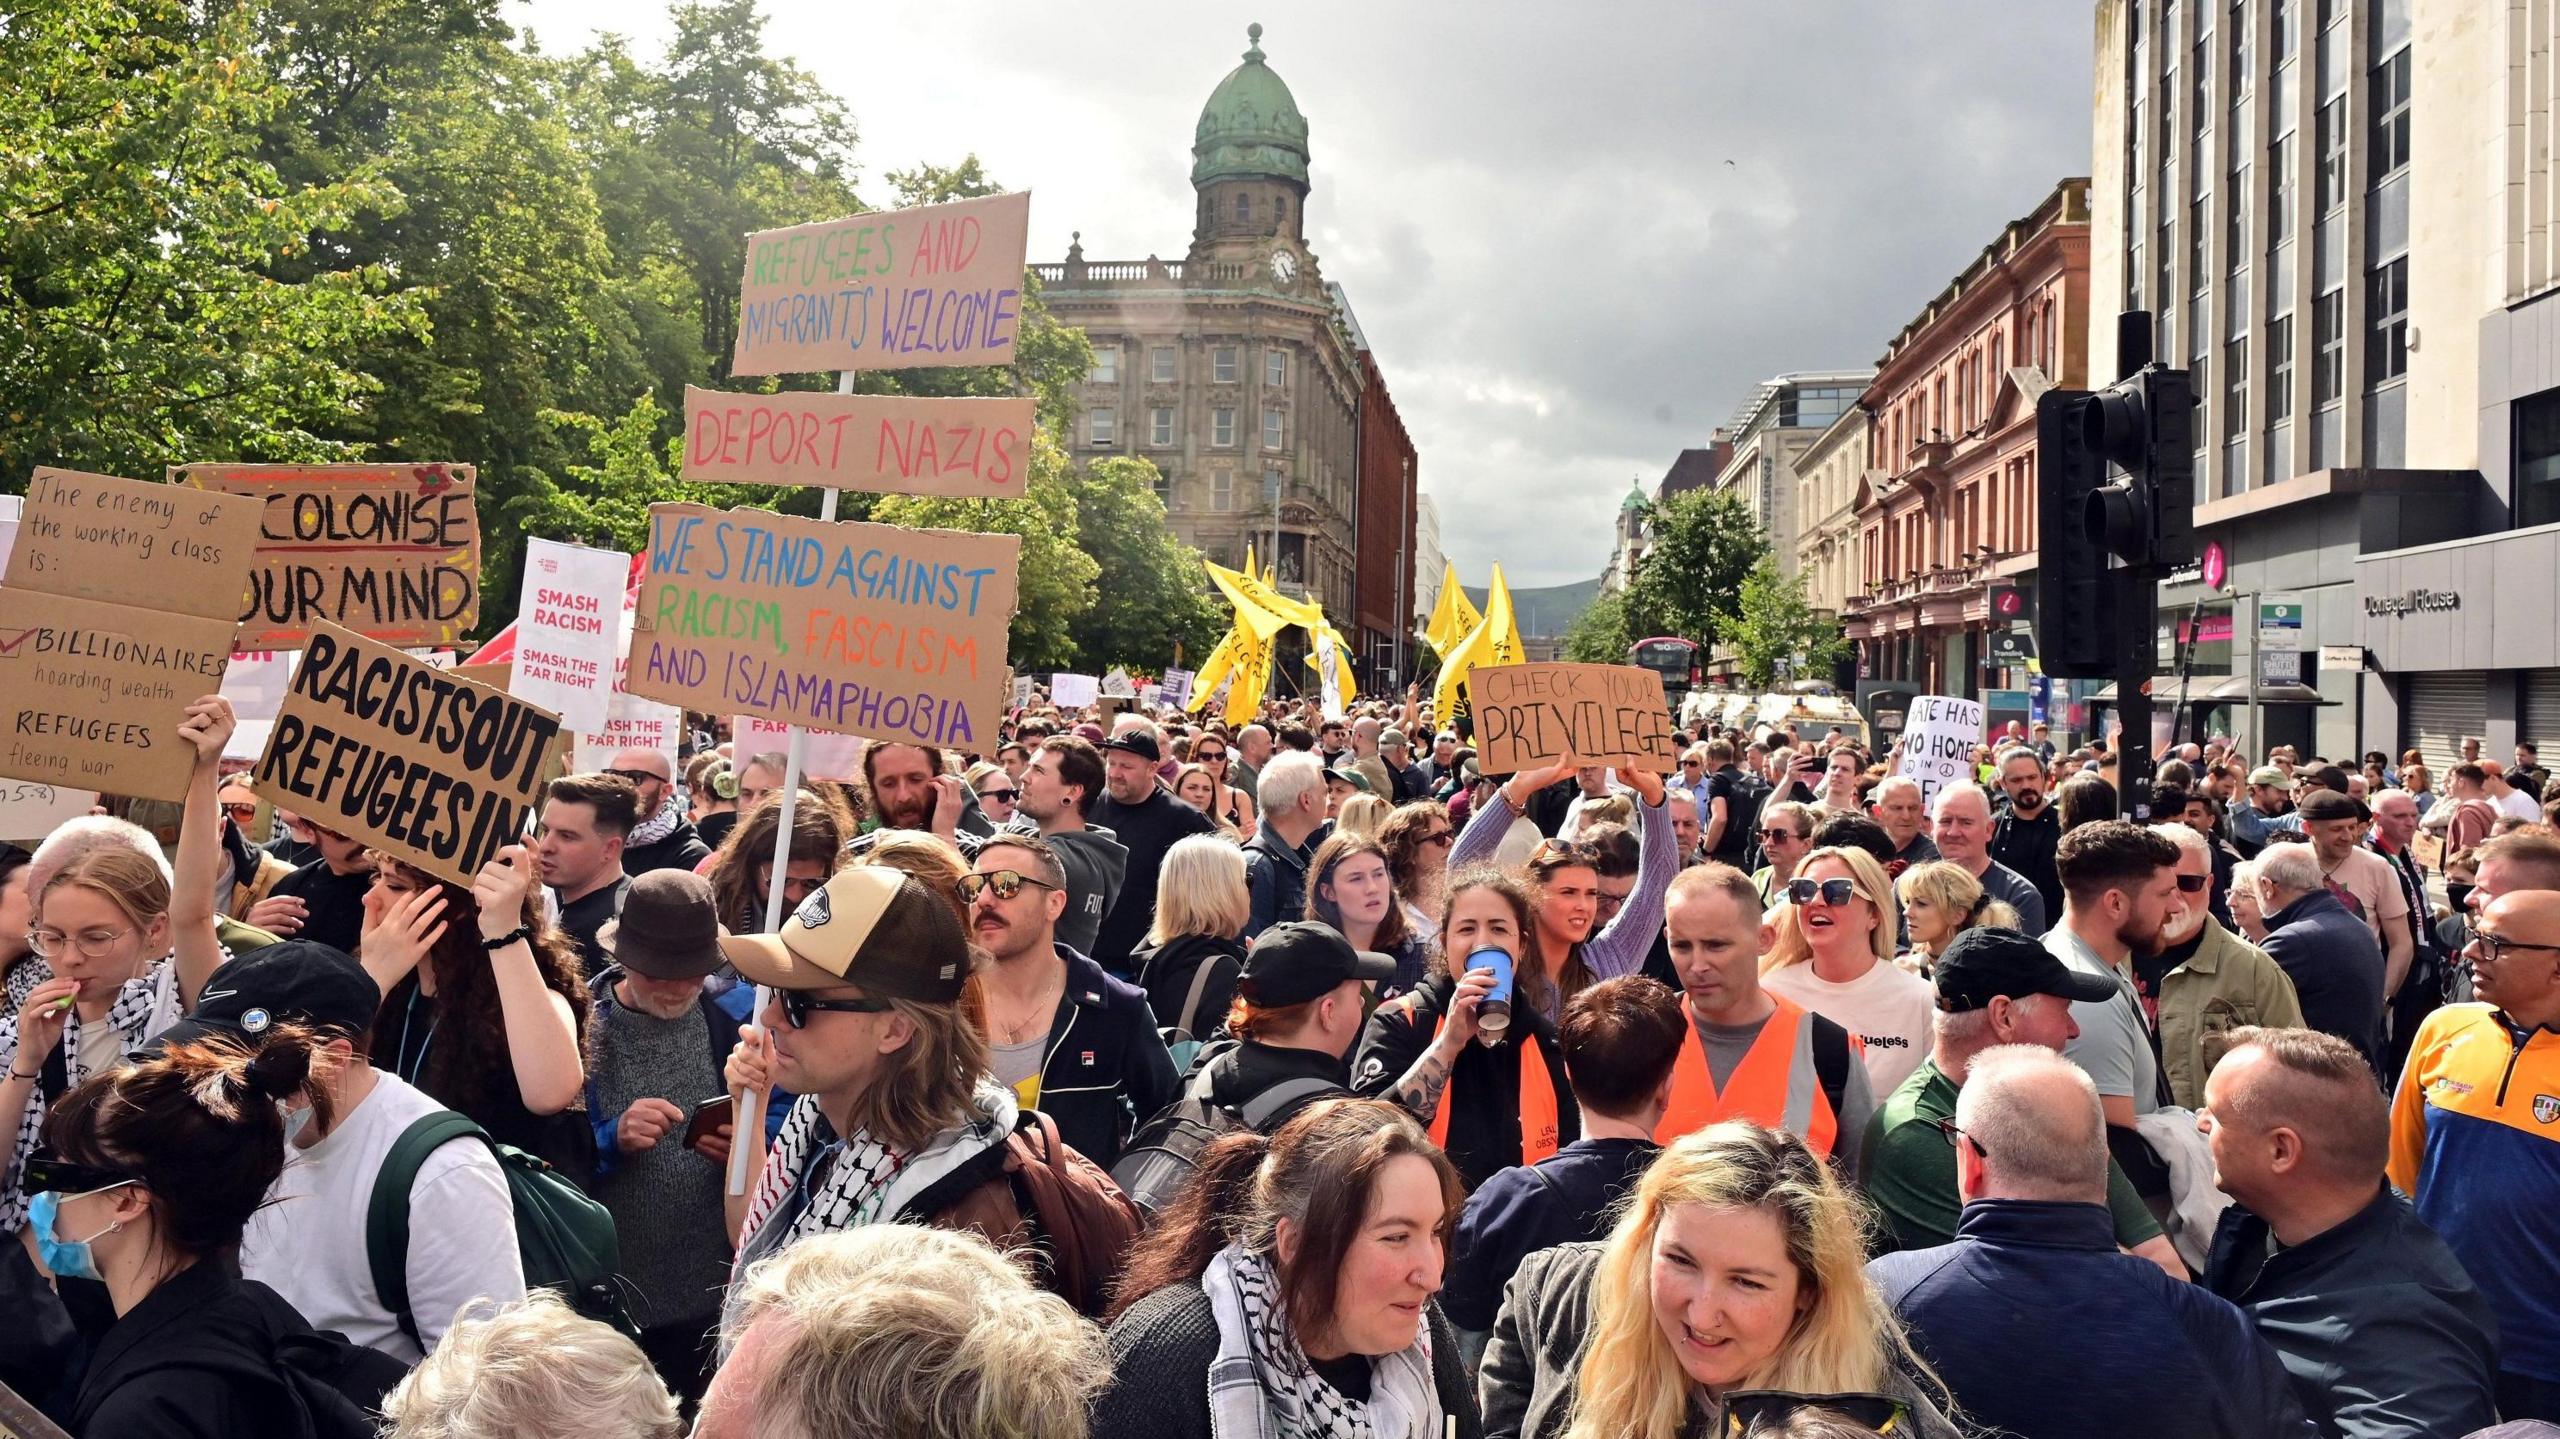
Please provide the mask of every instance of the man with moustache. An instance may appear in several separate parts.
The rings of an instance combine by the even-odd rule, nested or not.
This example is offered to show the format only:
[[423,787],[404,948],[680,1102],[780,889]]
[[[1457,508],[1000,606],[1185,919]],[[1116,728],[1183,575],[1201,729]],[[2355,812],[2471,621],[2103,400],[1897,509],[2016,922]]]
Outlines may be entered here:
[[2178,848],[2176,905],[2163,928],[2160,948],[2133,956],[2134,982],[2155,1034],[2164,1081],[2175,1103],[2192,1110],[2201,1106],[2206,1078],[2220,1060],[2232,1030],[2243,1026],[2300,1027],[2304,1020],[2295,987],[2280,965],[2215,919],[2206,902],[2212,868],[2208,841],[2189,823],[2163,823],[2152,828]]
[[871,801],[871,817],[864,822],[863,834],[847,845],[847,853],[859,856],[870,848],[873,836],[884,830],[926,831],[952,844],[966,859],[995,827],[977,806],[975,794],[961,777],[946,773],[943,752],[934,746],[881,741],[866,746],[861,759],[862,779]]
[[2064,906],[2064,897],[2054,858],[2061,835],[2059,819],[2053,808],[2045,763],[2031,748],[2019,747],[2004,751],[1998,758],[1998,783],[2006,802],[1996,822],[1988,848],[1991,858],[2025,878],[2039,892],[2046,915],[2058,914]]

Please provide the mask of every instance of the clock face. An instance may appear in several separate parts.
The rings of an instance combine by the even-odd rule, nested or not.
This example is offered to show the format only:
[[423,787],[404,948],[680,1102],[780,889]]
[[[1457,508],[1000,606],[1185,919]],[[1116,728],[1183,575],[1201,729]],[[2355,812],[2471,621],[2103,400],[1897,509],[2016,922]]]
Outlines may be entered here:
[[1270,262],[1270,271],[1275,280],[1285,284],[1294,280],[1297,272],[1297,260],[1293,253],[1285,249],[1273,251]]

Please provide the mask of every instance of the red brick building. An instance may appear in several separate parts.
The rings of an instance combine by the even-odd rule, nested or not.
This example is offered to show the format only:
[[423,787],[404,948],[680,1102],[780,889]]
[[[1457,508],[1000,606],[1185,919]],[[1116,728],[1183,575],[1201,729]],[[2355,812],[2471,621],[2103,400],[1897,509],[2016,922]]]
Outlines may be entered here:
[[1372,352],[1362,343],[1356,352],[1362,378],[1357,406],[1354,616],[1358,629],[1349,635],[1360,648],[1363,686],[1385,692],[1398,687],[1389,681],[1411,669],[1418,461],[1415,449]]

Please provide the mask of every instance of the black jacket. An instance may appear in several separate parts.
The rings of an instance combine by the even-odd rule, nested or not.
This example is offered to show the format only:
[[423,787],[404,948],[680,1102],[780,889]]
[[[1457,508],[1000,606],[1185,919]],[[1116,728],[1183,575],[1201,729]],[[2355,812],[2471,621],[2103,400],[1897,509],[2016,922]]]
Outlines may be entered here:
[[1274,1133],[1308,1106],[1326,1099],[1348,1096],[1345,1061],[1320,1051],[1276,1046],[1249,1041],[1220,1041],[1200,1057],[1199,1069],[1209,1074],[1209,1099],[1219,1106],[1239,1113],[1260,1094],[1281,1084],[1300,1079],[1320,1079],[1335,1085],[1333,1091],[1310,1094],[1278,1108],[1263,1126],[1262,1133]]
[[1247,863],[1249,915],[1245,938],[1249,939],[1275,924],[1303,919],[1307,868],[1315,849],[1333,832],[1330,822],[1316,826],[1302,845],[1293,847],[1281,840],[1269,824],[1262,824],[1242,846]]
[[2385,969],[2385,957],[2372,929],[2325,889],[2302,896],[2267,918],[2268,937],[2260,946],[2293,981],[2307,1027],[2337,1036],[2355,1047],[2380,1073]]
[[1604,1239],[1612,1228],[1618,1207],[1659,1153],[1659,1146],[1646,1139],[1589,1139],[1576,1141],[1540,1164],[1505,1170],[1491,1177],[1469,1197],[1454,1231],[1441,1303],[1455,1325],[1472,1331],[1491,1331],[1506,1287],[1526,1257],[1558,1245]]
[[[1114,1380],[1093,1406],[1091,1432],[1098,1436],[1140,1436],[1146,1439],[1211,1439],[1207,1375],[1218,1349],[1217,1325],[1209,1299],[1196,1280],[1158,1290],[1130,1307],[1108,1329]],[[1434,1304],[1427,1311],[1431,1328],[1433,1377],[1443,1412],[1454,1418],[1460,1439],[1482,1439],[1472,1382],[1453,1330]]]
[[1207,816],[1174,798],[1160,783],[1141,805],[1124,805],[1106,796],[1095,804],[1087,817],[1089,825],[1109,829],[1127,853],[1120,887],[1099,928],[1094,957],[1115,972],[1127,972],[1134,952],[1141,946],[1153,921],[1159,876],[1164,857],[1174,843],[1191,835],[1216,833],[1214,824]]
[[1116,1162],[1136,1125],[1158,1112],[1176,1096],[1177,1076],[1143,991],[1106,973],[1097,962],[1061,944],[1057,948],[1068,969],[1067,981],[1054,1016],[1042,1064],[1037,1109],[1054,1120],[1064,1141],[1105,1171]]
[[[1193,1039],[1205,1039],[1222,1031],[1245,954],[1245,946],[1234,940],[1212,935],[1182,935],[1133,955],[1136,981],[1143,988],[1159,1029],[1181,1029]],[[1184,1011],[1193,983],[1205,965],[1208,972],[1192,1024],[1184,1025]]]
[[[1578,1108],[1570,1091],[1555,1028],[1533,1005],[1523,1001],[1513,1006],[1510,1027],[1498,1045],[1470,1042],[1456,1059],[1442,1102],[1448,1117],[1444,1148],[1470,1191],[1495,1173],[1523,1163],[1520,1044],[1537,1044],[1555,1095],[1559,1149],[1578,1139]],[[1401,999],[1381,1004],[1368,1019],[1352,1065],[1352,1089],[1366,1097],[1384,1097],[1431,1045],[1456,985],[1450,976],[1430,978]]]
[[2451,1252],[2405,1201],[2385,1186],[2358,1215],[2303,1243],[2271,1254],[2266,1222],[2237,1204],[2224,1211],[2201,1282],[2245,1311],[2282,1361],[2296,1395],[2316,1425],[2333,1439],[2385,1439],[2470,1433],[2493,1424],[2497,1325],[2488,1304]]
[[657,870],[675,868],[690,872],[712,853],[712,848],[690,820],[681,820],[669,834],[649,844],[626,846],[622,865],[626,875],[634,877]]
[[306,1398],[278,1367],[275,1355],[285,1340],[311,1332],[302,1316],[268,1286],[238,1278],[217,1261],[200,1262],[160,1284],[100,1337],[68,1427],[77,1435],[117,1439],[303,1439],[332,1432],[314,1418]]
[[2049,794],[2033,820],[2021,817],[2004,805],[1987,848],[1992,858],[2027,879],[2039,892],[2048,918],[2058,918],[2062,911],[2064,898],[2059,880],[2056,853],[2061,832],[2060,821]]

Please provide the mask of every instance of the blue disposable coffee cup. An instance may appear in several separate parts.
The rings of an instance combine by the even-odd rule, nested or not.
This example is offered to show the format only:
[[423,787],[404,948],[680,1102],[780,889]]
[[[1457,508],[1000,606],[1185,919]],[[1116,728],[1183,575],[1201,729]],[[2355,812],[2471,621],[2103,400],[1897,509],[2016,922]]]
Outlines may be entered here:
[[1506,951],[1496,947],[1484,947],[1473,951],[1465,961],[1464,970],[1491,969],[1495,976],[1495,986],[1480,1004],[1477,1014],[1478,1028],[1490,1036],[1508,1031],[1514,987],[1515,967],[1513,957]]

